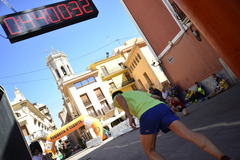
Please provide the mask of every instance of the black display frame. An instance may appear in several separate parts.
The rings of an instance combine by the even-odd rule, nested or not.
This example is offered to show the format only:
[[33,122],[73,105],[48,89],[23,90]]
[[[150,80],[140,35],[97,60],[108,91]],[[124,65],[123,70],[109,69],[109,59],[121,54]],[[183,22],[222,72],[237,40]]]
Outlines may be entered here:
[[[31,9],[11,14],[2,16],[0,18],[0,22],[7,36],[11,43],[14,43],[23,40],[42,34],[61,28],[80,22],[93,18],[97,17],[99,12],[98,11],[92,0],[67,0],[69,1],[64,1],[44,6]],[[54,7],[61,5],[67,5],[71,3],[71,2],[78,3],[79,7],[81,7],[83,14],[79,16],[72,17],[71,19],[63,19],[63,17],[60,18],[62,18],[60,22],[54,23],[50,23],[43,26],[32,29],[27,29],[26,31],[26,25],[23,27],[25,27],[25,31],[17,34],[11,34],[11,32],[8,28],[8,27],[4,22],[4,20],[18,16],[29,14],[29,15],[32,13],[37,11],[37,12],[45,10]],[[88,11],[89,10],[93,12],[88,13],[84,11],[83,7],[87,7]],[[21,23],[16,21],[17,24]],[[60,12],[56,14],[60,15]],[[86,2],[86,4],[83,3]],[[36,21],[36,19],[33,20]],[[23,23],[20,24],[23,25]]]

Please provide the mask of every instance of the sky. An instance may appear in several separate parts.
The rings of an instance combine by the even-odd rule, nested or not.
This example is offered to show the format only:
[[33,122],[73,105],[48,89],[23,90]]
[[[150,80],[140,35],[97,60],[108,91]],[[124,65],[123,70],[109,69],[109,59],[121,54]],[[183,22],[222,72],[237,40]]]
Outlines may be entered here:
[[[92,0],[99,12],[97,17],[72,25],[62,28],[11,44],[6,35],[1,25],[0,28],[0,83],[5,89],[10,101],[13,101],[15,97],[14,92],[14,87],[18,88],[23,95],[32,103],[45,104],[49,109],[54,121],[59,129],[61,122],[57,114],[63,109],[61,94],[57,87],[55,80],[50,70],[46,65],[46,59],[52,49],[63,52],[66,54],[73,69],[76,75],[77,74],[83,73],[90,64],[106,57],[106,52],[112,53],[113,49],[123,45],[125,41],[141,36],[127,12],[120,1],[121,0]],[[18,12],[62,1],[55,0],[43,0],[39,1],[23,0],[7,0],[8,3]],[[15,13],[0,1],[0,16],[9,15],[7,14]]]

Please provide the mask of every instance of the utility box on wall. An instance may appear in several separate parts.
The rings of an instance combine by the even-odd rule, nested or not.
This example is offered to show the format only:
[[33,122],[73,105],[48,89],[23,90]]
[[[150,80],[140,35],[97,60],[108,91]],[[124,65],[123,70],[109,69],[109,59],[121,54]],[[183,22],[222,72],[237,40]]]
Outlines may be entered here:
[[0,159],[3,160],[30,160],[32,159],[27,144],[25,140],[18,124],[15,118],[14,113],[12,109],[7,95],[3,87],[0,85],[0,135],[1,139],[0,146]]

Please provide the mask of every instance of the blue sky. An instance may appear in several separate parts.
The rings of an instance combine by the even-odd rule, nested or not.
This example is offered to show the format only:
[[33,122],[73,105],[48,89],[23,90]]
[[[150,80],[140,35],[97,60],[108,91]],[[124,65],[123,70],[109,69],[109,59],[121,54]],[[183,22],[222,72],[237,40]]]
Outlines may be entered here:
[[[46,58],[53,47],[56,51],[62,51],[67,55],[71,65],[76,74],[79,74],[86,71],[86,69],[91,63],[106,57],[106,52],[112,53],[112,50],[117,47],[123,45],[124,41],[137,37],[141,37],[137,29],[121,3],[120,0],[92,0],[100,12],[96,18],[91,19],[53,31],[28,39],[11,44],[9,40],[2,37],[2,36],[7,37],[2,27],[0,25],[0,55],[1,59],[0,68],[0,83],[5,89],[11,102],[15,99],[14,90],[16,86],[31,103],[35,103],[46,104],[49,108],[57,127],[60,127],[60,121],[58,118],[58,114],[62,109],[62,103],[61,94],[57,87],[56,83],[51,72],[46,65]],[[23,0],[6,0],[16,11],[21,11],[54,3],[61,1],[53,0],[43,0],[39,1]],[[15,13],[0,1],[0,16]]]

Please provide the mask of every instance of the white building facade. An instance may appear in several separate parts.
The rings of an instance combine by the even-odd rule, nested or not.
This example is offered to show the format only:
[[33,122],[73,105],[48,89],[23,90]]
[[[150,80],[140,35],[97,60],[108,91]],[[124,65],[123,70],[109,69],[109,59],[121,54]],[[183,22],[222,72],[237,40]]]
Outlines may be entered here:
[[[96,118],[100,120],[104,127],[108,129],[112,127],[109,119],[115,116],[119,116],[119,110],[115,108],[112,104],[112,99],[110,94],[108,88],[105,87],[100,75],[99,76],[98,70],[89,70],[83,73],[78,75],[74,74],[66,55],[62,52],[52,50],[54,51],[48,56],[46,61],[47,65],[52,72],[62,96],[64,108],[59,114],[59,116],[62,121],[63,125],[67,123],[81,115],[88,115]],[[92,128],[84,126],[74,132],[74,134],[68,136],[71,140],[77,143],[80,137],[82,139],[89,140],[95,138],[96,136]],[[113,121],[116,119],[110,119]]]
[[15,116],[18,122],[25,137],[27,142],[30,143],[35,141],[39,142],[43,150],[45,149],[46,136],[52,132],[57,129],[47,106],[43,104],[32,103],[28,101],[20,91],[16,88],[15,89],[15,97],[14,101],[11,102],[11,105],[15,114]]

